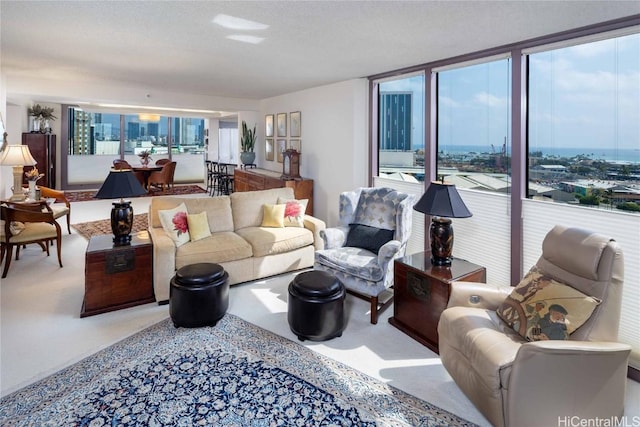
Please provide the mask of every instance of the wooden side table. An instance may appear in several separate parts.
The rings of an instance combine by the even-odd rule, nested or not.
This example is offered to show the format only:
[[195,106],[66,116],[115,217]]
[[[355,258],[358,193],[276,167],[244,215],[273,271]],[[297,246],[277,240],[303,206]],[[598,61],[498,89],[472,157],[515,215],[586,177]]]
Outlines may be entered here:
[[114,246],[112,235],[91,236],[86,252],[85,273],[85,294],[80,317],[94,315],[155,301],[153,290],[152,273],[152,253],[153,247],[148,231],[133,233],[130,245],[120,246]]
[[431,251],[409,255],[395,260],[394,267],[394,316],[388,320],[391,324],[426,346],[438,354],[438,340],[437,325],[441,314],[447,306],[450,294],[450,284],[454,281],[486,282],[486,268],[463,260],[454,258],[450,266],[439,266],[431,264]]

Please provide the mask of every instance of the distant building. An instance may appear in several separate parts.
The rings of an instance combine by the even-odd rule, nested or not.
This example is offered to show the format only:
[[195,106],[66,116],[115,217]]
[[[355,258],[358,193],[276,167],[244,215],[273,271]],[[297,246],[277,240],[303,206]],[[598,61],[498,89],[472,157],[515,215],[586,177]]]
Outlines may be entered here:
[[530,168],[529,171],[529,178],[533,180],[546,180],[561,179],[565,178],[568,174],[567,168],[562,165],[537,165]]
[[411,138],[412,122],[411,118],[412,114],[412,92],[381,92],[379,98],[379,132],[380,150],[401,151],[413,151]]

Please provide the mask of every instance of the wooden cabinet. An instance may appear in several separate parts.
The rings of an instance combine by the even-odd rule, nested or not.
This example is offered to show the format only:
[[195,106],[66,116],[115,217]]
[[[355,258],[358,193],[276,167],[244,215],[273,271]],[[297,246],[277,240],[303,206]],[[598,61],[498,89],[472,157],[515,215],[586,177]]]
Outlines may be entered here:
[[86,251],[85,270],[85,295],[80,317],[84,317],[151,302],[155,301],[153,290],[152,273],[152,244],[148,231],[132,234],[131,244],[123,246],[113,246],[113,235],[100,235],[91,237]]
[[454,281],[461,281],[486,282],[486,268],[463,260],[454,258],[450,266],[439,266],[431,264],[431,251],[406,256],[395,260],[394,267],[394,315],[388,320],[391,324],[426,346],[438,354],[438,340],[437,325],[441,314],[448,304],[450,293],[450,284]]
[[[28,146],[31,154],[37,163],[36,166],[39,172],[45,175],[37,181],[37,185],[40,185],[51,188],[55,188],[56,184],[56,135],[51,134],[33,133],[22,133],[22,144]],[[24,169],[25,172],[32,169],[32,166],[26,166]],[[23,184],[27,184],[26,178],[23,174]]]
[[282,179],[280,173],[263,169],[235,169],[234,176],[234,191],[240,192],[262,190],[274,188],[291,187],[294,191],[295,199],[308,199],[306,214],[313,215],[313,180],[304,178],[296,179]]

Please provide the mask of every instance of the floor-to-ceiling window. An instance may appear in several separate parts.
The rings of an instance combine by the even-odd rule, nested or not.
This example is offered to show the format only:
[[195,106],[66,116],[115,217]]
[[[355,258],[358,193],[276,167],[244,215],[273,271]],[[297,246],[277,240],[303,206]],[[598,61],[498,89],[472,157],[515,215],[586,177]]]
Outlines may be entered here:
[[[464,200],[475,217],[455,221],[455,230],[459,241],[463,240],[466,244],[454,246],[454,256],[465,259],[473,258],[487,268],[489,281],[510,275],[510,264],[503,261],[510,258],[510,212],[509,197],[511,181],[511,116],[511,62],[510,58],[499,58],[471,64],[455,64],[458,66],[433,70],[437,77],[436,113],[437,117],[437,178],[455,185],[460,191],[473,190],[464,193]],[[474,249],[492,240],[504,242],[481,255]]]
[[66,180],[62,179],[66,188],[93,187],[102,183],[111,166],[114,159],[123,158],[133,165],[141,163],[138,154],[143,151],[149,151],[153,162],[167,157],[177,162],[175,177],[176,182],[201,182],[204,176],[204,118],[172,117],[153,114],[121,114],[108,112],[88,111],[75,107],[67,107],[68,145],[66,164]]
[[640,274],[638,237],[640,233],[640,33],[620,35],[614,33],[600,35],[594,40],[580,40],[580,44],[541,46],[525,52],[528,64],[528,194],[529,200],[523,201],[523,265],[531,265],[539,254],[540,236],[556,223],[575,224],[613,237],[623,249],[625,258],[623,297],[619,336],[622,341],[635,344],[631,359],[631,365],[640,368],[640,311]]
[[[394,187],[411,194],[420,194],[424,188],[425,130],[425,73],[421,71],[390,78],[375,82],[375,88],[377,124],[376,133],[379,137],[376,146],[377,161],[374,167],[377,172],[378,185],[384,185],[385,180],[392,181]],[[414,253],[422,248],[425,232],[424,215],[417,213],[413,216],[412,234],[407,247],[407,253]]]
[[[625,280],[619,339],[633,346],[630,366],[640,370],[640,313],[637,309],[640,304],[640,264],[634,261],[640,259],[640,119],[640,30],[637,17],[569,32],[412,67],[404,72],[422,69],[428,74],[425,82],[427,111],[426,146],[437,144],[437,150],[426,149],[423,172],[427,176],[442,177],[456,185],[474,217],[454,221],[456,236],[453,255],[487,266],[488,281],[514,285],[539,258],[543,236],[556,224],[585,227],[614,238],[625,252]],[[383,157],[383,115],[374,107],[371,117],[373,158]],[[403,70],[371,77],[371,97],[380,103],[378,89],[384,81],[395,79]],[[384,172],[380,167],[373,183],[394,186],[393,180],[379,178]]]

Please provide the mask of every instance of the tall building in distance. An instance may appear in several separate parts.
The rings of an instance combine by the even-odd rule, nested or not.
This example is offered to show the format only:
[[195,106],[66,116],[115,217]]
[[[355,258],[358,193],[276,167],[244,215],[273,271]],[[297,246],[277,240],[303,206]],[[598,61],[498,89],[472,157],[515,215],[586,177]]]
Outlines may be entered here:
[[412,151],[412,142],[411,138],[412,124],[412,92],[381,92],[379,98],[379,132],[380,150],[397,151]]

